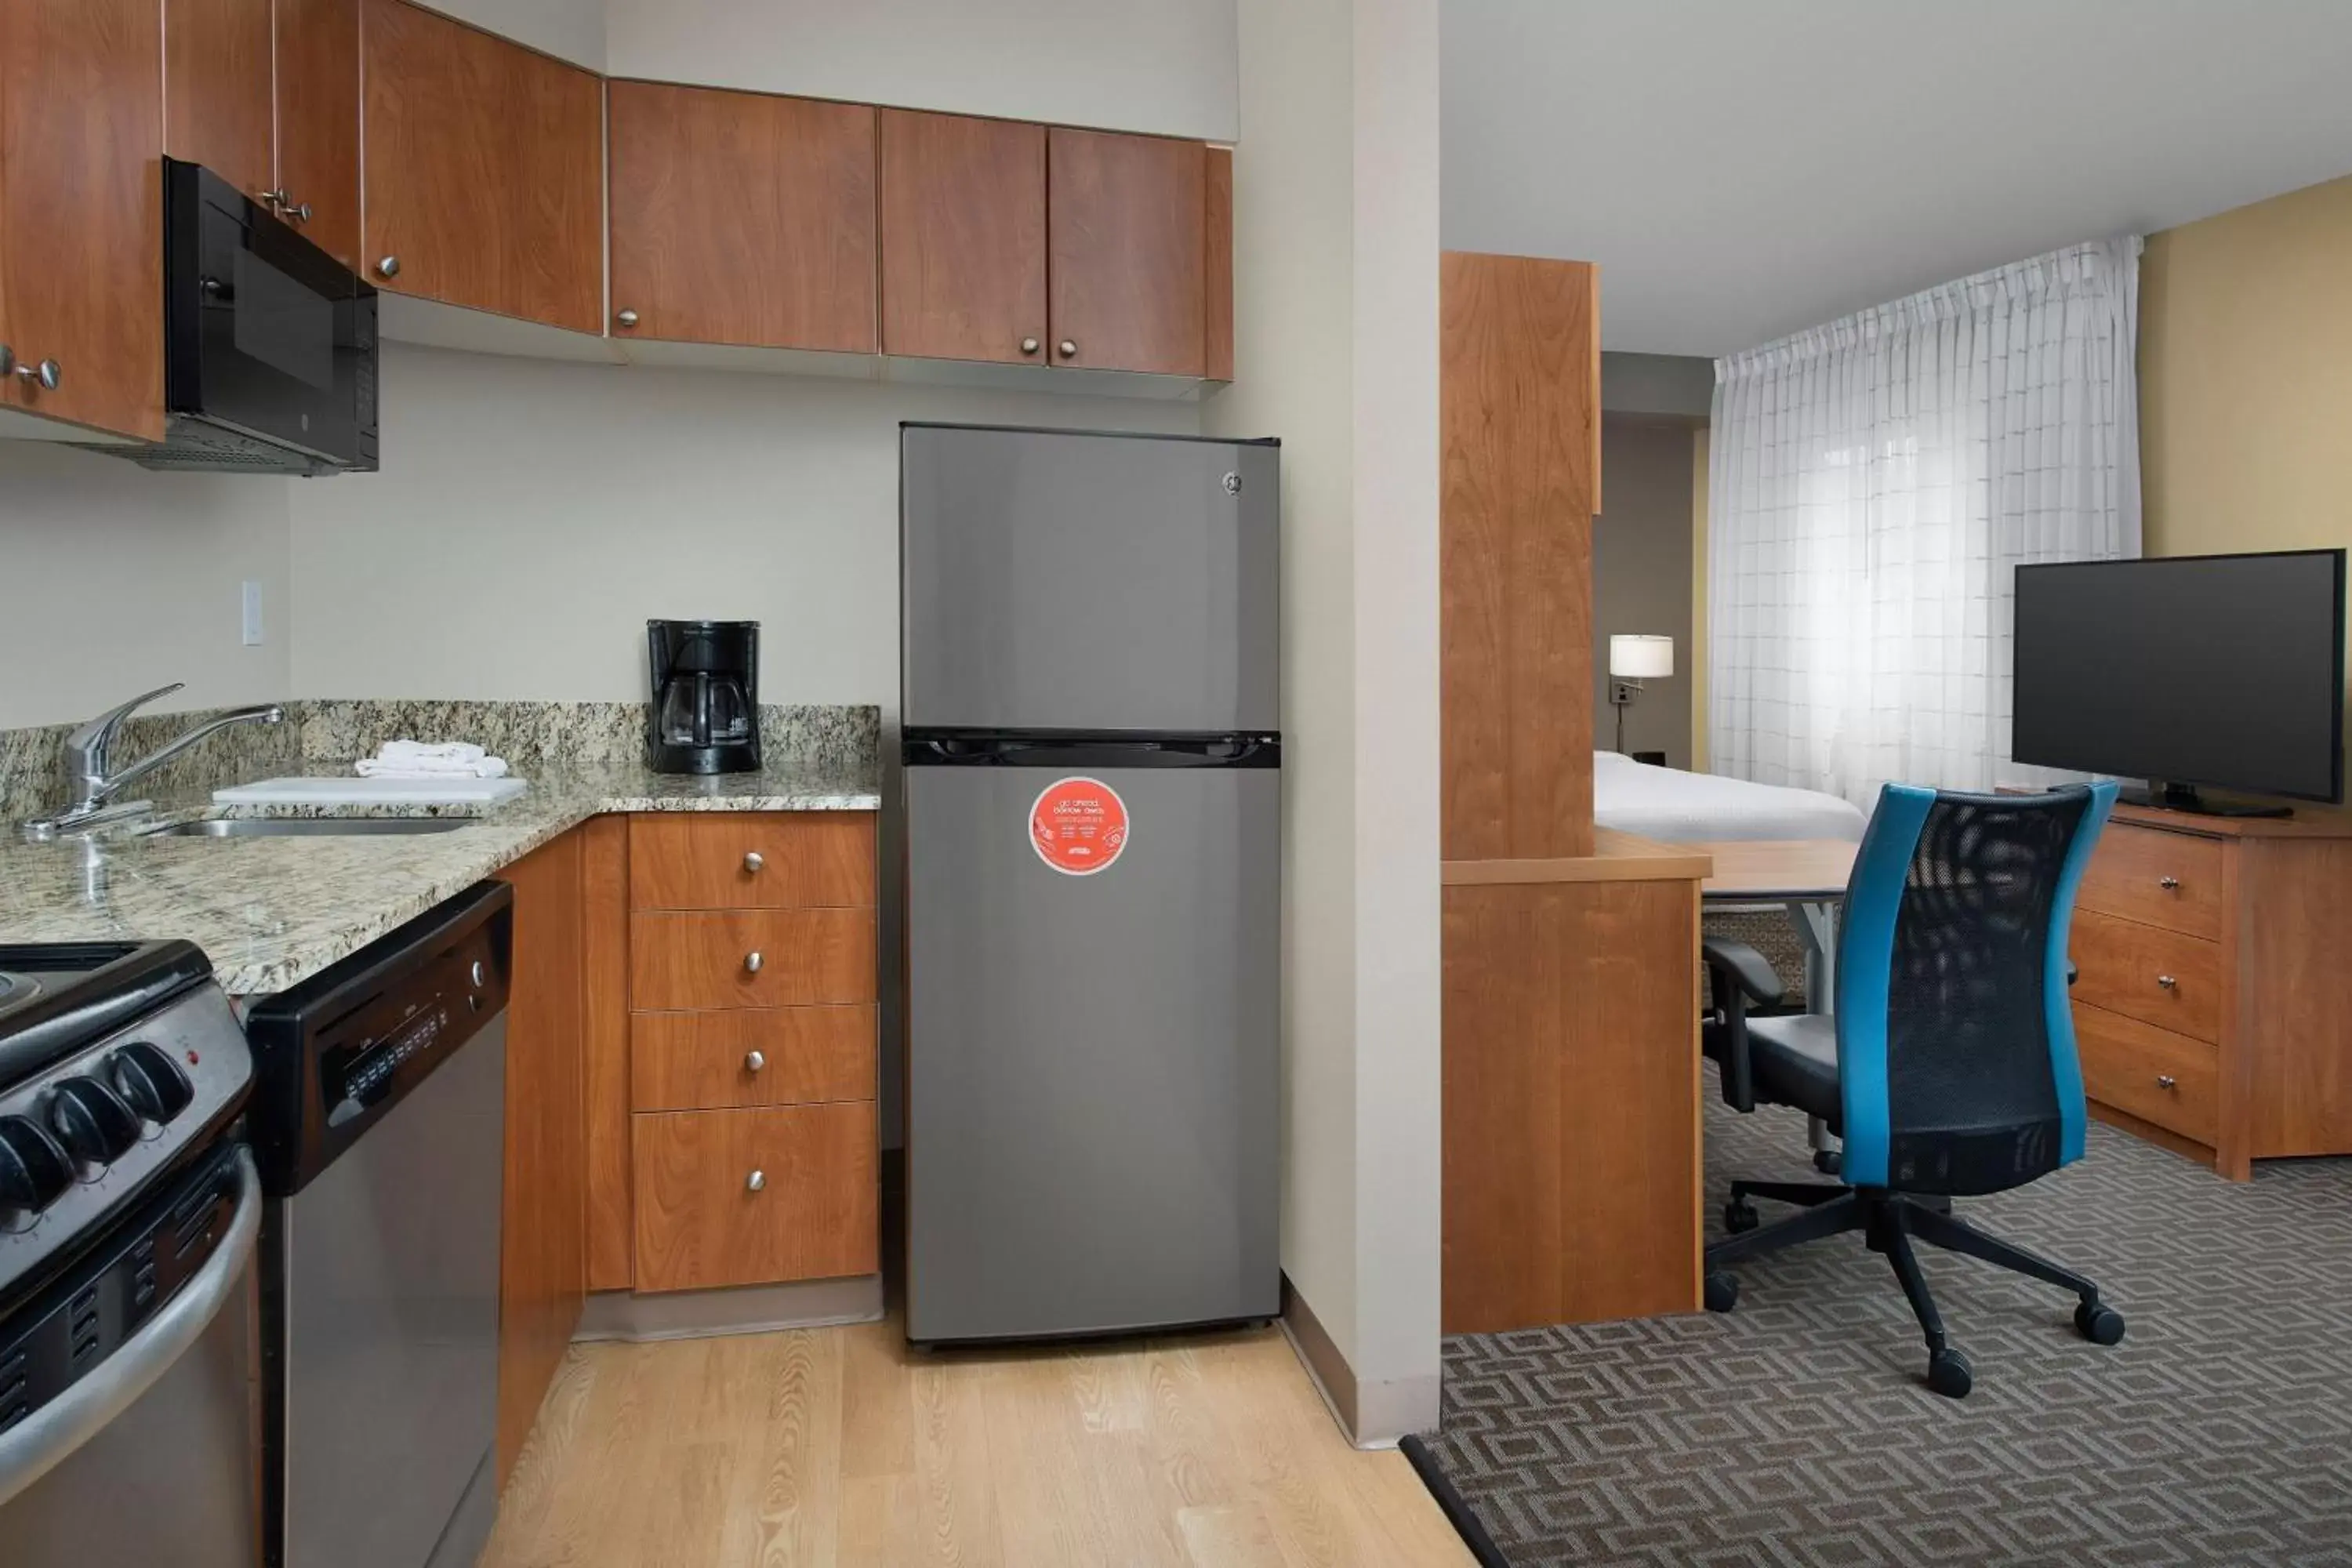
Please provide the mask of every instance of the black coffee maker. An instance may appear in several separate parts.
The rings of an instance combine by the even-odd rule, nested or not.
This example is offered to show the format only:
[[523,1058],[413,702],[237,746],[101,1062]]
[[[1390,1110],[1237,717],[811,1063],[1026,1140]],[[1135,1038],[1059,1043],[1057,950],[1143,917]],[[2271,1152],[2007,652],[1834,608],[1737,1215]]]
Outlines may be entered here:
[[755,621],[648,620],[647,628],[652,698],[649,712],[649,764],[656,773],[708,774],[753,771],[761,765],[756,688],[759,623]]

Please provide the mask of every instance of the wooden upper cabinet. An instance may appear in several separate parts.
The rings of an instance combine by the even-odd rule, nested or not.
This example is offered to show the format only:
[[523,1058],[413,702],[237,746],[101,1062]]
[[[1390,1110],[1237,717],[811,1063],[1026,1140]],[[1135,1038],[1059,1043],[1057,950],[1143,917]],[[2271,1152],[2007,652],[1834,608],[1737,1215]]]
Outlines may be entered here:
[[173,158],[204,165],[251,197],[274,190],[272,0],[163,0],[165,150]]
[[305,236],[354,271],[360,269],[360,0],[275,0],[277,135],[277,188],[284,193],[294,222]]
[[1047,363],[1046,130],[1041,125],[887,109],[880,117],[883,352],[893,355],[1020,363]]
[[1208,374],[1205,306],[1209,150],[1199,142],[1055,128],[1048,132],[1051,334],[1054,364],[1202,377]]
[[0,405],[151,440],[163,437],[162,250],[163,42],[155,0],[0,0],[0,339],[22,370],[54,362],[57,387],[49,390],[24,374],[0,374]]
[[365,277],[380,288],[582,331],[599,331],[603,314],[603,82],[595,75],[399,0],[362,0],[362,37]]
[[709,89],[614,80],[610,86],[612,300],[616,334],[637,338],[864,353],[876,353],[876,110],[866,106]]

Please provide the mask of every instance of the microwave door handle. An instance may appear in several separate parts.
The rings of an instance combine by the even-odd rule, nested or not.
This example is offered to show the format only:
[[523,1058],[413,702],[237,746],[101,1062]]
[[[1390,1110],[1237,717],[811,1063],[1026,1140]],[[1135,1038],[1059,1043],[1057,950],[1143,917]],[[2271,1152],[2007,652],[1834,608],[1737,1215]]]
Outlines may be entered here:
[[238,1197],[226,1237],[192,1280],[146,1322],[135,1337],[0,1438],[0,1508],[93,1439],[115,1417],[149,1392],[197,1342],[235,1294],[257,1247],[263,1198],[250,1150],[240,1147],[237,1153]]

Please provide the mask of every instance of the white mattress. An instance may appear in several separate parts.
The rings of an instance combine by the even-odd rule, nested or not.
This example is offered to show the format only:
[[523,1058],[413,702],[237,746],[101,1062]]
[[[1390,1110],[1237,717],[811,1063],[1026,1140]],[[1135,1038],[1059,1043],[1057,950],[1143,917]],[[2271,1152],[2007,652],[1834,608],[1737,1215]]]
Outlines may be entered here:
[[1612,751],[1595,753],[1594,816],[1600,826],[1666,841],[1836,839],[1859,842],[1867,822],[1864,811],[1841,797],[1819,792],[1647,765]]

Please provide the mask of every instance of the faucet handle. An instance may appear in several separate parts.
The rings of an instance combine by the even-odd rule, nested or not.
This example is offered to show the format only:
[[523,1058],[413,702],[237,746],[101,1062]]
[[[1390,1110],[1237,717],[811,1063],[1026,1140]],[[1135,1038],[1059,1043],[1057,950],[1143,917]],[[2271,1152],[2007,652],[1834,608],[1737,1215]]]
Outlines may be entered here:
[[184,682],[174,682],[137,696],[79,727],[67,736],[64,744],[79,777],[89,778],[103,777],[112,740],[124,721],[136,710],[148,703],[184,689]]

